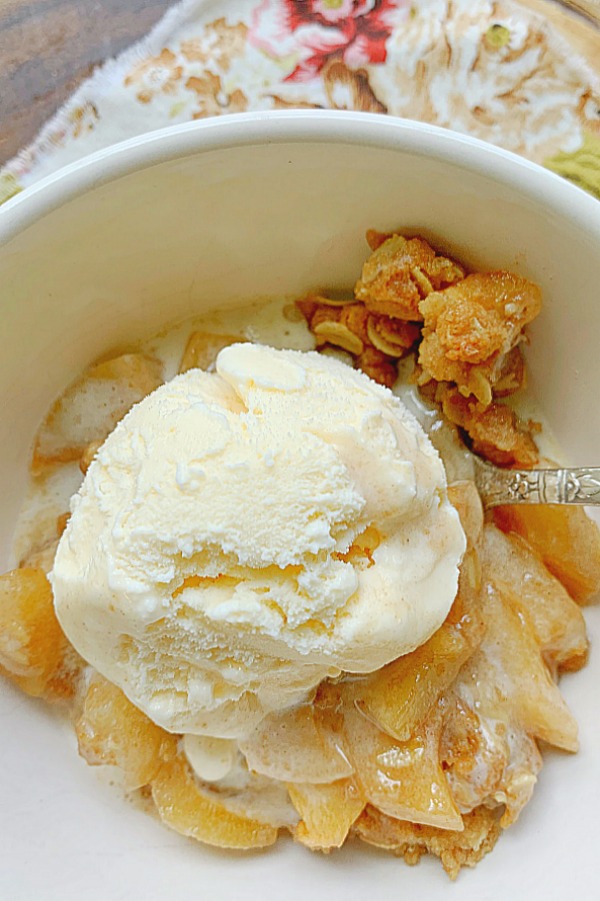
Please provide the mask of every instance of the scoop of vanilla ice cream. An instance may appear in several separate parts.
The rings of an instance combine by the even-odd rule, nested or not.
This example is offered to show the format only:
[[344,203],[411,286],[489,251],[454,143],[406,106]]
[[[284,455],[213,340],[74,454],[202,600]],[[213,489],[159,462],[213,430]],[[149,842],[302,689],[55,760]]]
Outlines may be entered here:
[[72,515],[58,548],[51,578],[59,622],[78,652],[160,725],[171,731],[239,739],[269,712],[300,702],[324,677],[372,671],[423,643],[445,618],[457,591],[458,567],[466,542],[456,511],[448,502],[443,464],[418,423],[394,394],[341,362],[315,353],[284,351],[244,343],[222,349],[213,374],[193,369],[158,388],[130,411],[106,440],[72,503]]

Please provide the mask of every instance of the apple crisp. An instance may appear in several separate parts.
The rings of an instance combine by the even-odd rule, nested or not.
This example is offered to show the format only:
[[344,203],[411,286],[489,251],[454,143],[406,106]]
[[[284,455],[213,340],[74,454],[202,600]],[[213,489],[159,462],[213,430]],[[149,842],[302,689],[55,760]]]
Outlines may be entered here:
[[[323,680],[306,704],[268,715],[243,742],[222,741],[219,752],[228,765],[211,779],[195,772],[189,739],[160,728],[75,652],[59,627],[47,574],[69,515],[67,509],[38,519],[16,569],[0,577],[0,671],[28,694],[70,707],[80,753],[90,765],[113,765],[121,771],[126,790],[143,795],[166,825],[186,836],[223,848],[250,849],[271,845],[283,831],[311,850],[332,851],[352,836],[416,863],[424,853],[436,855],[451,878],[484,857],[529,801],[543,763],[539,744],[577,752],[577,725],[559,690],[560,675],[585,666],[589,646],[581,606],[600,589],[600,532],[579,507],[504,507],[486,516],[468,470],[449,485],[449,498],[458,512],[467,538],[457,594],[446,621],[423,645],[372,673]],[[525,386],[524,329],[541,312],[540,290],[526,279],[505,271],[468,273],[464,265],[436,251],[424,238],[368,232],[371,252],[352,293],[346,299],[313,292],[286,309],[287,321],[308,329],[313,347],[339,355],[388,388],[397,384],[399,363],[428,409],[435,412],[450,442],[501,466],[528,468],[540,462],[536,423],[522,421],[505,400]],[[93,366],[53,404],[36,437],[31,468],[34,479],[51,479],[71,465],[81,479],[107,435],[130,407],[164,382],[162,363],[149,352],[127,353]],[[206,325],[187,333],[178,369],[211,368],[220,349],[244,336],[211,331]],[[369,567],[378,539],[375,529],[367,529],[348,551],[359,566]]]

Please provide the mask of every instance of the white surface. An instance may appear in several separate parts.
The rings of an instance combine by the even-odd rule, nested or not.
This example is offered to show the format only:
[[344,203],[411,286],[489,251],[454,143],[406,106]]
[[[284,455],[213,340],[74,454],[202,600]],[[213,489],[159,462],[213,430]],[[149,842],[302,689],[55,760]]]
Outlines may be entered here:
[[[511,268],[538,281],[544,291],[545,309],[534,331],[530,354],[533,390],[539,395],[550,423],[574,463],[597,460],[600,429],[597,410],[600,259],[600,204],[556,177],[506,153],[427,126],[358,114],[296,112],[226,118],[182,127],[126,143],[49,179],[0,208],[3,350],[0,360],[0,475],[2,568],[8,567],[10,533],[23,491],[29,446],[35,427],[54,395],[92,358],[214,304],[284,292],[292,295],[312,287],[351,284],[366,251],[365,228],[409,227],[444,238],[445,247],[475,265]],[[463,872],[453,888],[437,862],[427,861],[415,869],[357,843],[330,857],[315,856],[285,840],[277,848],[249,856],[211,851],[174,835],[130,805],[77,757],[71,732],[48,709],[0,685],[0,899],[156,899],[165,897],[258,898],[274,888],[291,901],[302,898],[355,899],[423,896],[429,901],[459,895],[462,900],[597,898],[597,812],[600,806],[600,723],[597,715],[600,662],[594,654],[588,669],[563,681],[564,691],[580,723],[582,749],[578,757],[549,756],[531,805],[476,870]],[[600,638],[600,611],[595,607],[588,616],[592,640]]]

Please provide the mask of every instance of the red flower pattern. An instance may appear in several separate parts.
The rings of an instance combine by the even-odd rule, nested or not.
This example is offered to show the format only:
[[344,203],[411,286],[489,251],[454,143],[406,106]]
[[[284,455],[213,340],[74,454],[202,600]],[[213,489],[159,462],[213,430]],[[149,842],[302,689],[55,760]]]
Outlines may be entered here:
[[285,80],[290,81],[306,81],[317,76],[328,61],[333,58],[341,59],[351,67],[363,66],[369,63],[383,63],[386,58],[386,43],[396,22],[410,14],[410,0],[264,0],[255,8],[249,40],[272,56],[280,58],[289,54],[300,58]]

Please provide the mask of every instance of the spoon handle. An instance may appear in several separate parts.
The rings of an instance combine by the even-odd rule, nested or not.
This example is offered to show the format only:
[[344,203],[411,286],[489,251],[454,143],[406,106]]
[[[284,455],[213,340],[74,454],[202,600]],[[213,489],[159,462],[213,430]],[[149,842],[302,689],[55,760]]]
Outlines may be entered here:
[[496,468],[477,459],[475,465],[475,479],[484,507],[488,508],[500,505],[525,503],[532,504],[574,504],[600,506],[600,467],[560,469],[514,470]]

